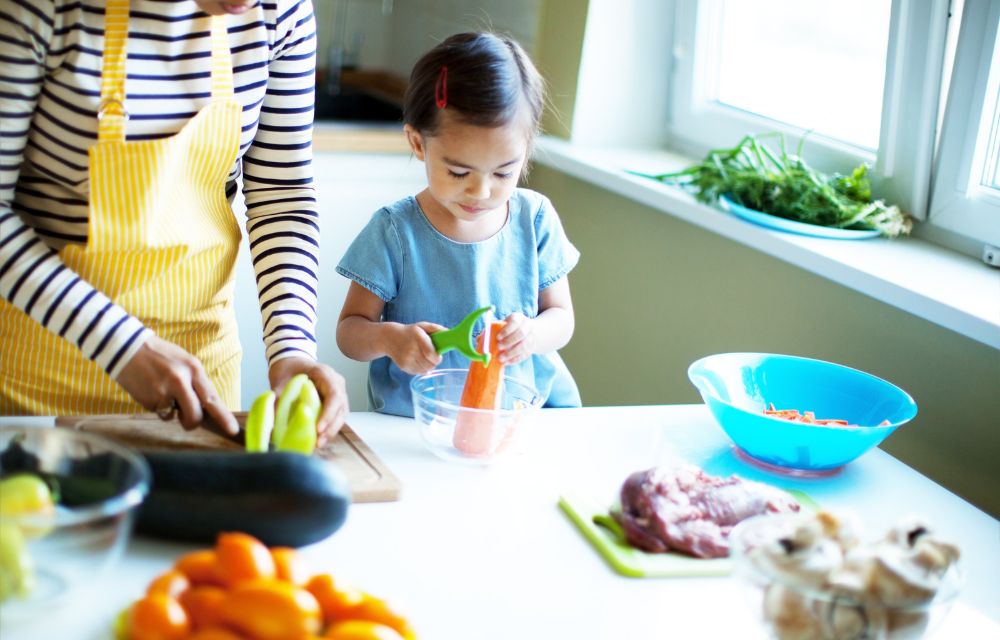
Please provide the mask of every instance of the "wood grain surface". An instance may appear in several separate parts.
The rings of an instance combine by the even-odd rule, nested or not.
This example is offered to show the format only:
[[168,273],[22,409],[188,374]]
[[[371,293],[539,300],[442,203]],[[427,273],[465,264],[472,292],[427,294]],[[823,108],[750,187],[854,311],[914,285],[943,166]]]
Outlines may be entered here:
[[[226,450],[238,453],[244,451],[243,447],[232,439],[201,428],[186,432],[177,421],[163,421],[153,414],[123,415],[61,416],[56,419],[56,427],[71,428],[101,435],[138,450]],[[351,487],[353,503],[398,501],[401,491],[400,481],[385,464],[347,424],[334,439],[316,450],[315,455],[334,464],[346,475]],[[241,428],[245,425],[246,412],[236,412]]]

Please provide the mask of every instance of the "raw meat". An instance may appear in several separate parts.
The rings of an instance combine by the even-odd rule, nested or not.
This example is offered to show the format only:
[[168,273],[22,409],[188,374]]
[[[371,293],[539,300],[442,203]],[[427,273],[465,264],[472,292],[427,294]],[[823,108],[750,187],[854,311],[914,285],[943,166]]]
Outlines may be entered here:
[[697,467],[688,465],[672,469],[656,468],[632,473],[621,487],[621,512],[614,514],[631,545],[650,552],[680,551],[697,557],[709,558],[729,556],[728,535],[734,525],[751,516],[767,513],[796,512],[800,507],[793,497],[783,491],[759,482],[748,481],[734,475],[727,478],[709,475]]

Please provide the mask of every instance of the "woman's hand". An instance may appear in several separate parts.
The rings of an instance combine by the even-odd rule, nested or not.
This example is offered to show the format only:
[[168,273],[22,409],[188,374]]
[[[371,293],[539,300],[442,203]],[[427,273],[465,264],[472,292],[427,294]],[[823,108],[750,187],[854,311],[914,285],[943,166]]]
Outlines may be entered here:
[[419,322],[411,325],[394,325],[387,338],[387,353],[396,365],[407,374],[414,375],[425,373],[435,368],[442,360],[442,356],[438,354],[429,334],[446,329],[441,325],[429,322]]
[[211,419],[229,433],[235,435],[240,431],[236,419],[222,401],[198,359],[180,347],[153,335],[145,343],[124,367],[116,381],[136,400],[146,408],[165,415],[171,415],[175,401],[179,419],[184,428],[190,430],[196,428],[207,418]]
[[519,312],[514,312],[505,319],[506,324],[497,334],[499,354],[500,361],[506,365],[513,365],[525,360],[533,354],[537,345],[537,338],[533,321]]
[[296,374],[305,373],[316,387],[322,402],[322,412],[317,420],[318,443],[323,444],[332,439],[344,425],[349,409],[345,378],[331,367],[307,358],[297,357],[289,357],[277,361],[269,368],[269,380],[272,388],[278,396],[286,384]]

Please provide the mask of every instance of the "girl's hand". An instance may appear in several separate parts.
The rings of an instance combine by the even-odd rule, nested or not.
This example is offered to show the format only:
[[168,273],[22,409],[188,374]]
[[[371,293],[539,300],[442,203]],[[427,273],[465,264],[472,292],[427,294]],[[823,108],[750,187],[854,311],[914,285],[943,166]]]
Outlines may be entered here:
[[438,354],[430,338],[429,334],[446,329],[444,326],[428,322],[419,322],[411,325],[399,325],[390,335],[387,352],[395,364],[407,374],[414,375],[425,373],[435,368],[442,360],[442,356]]
[[272,388],[278,396],[287,382],[296,374],[305,373],[314,384],[322,400],[322,411],[317,421],[318,444],[322,445],[332,439],[344,425],[349,409],[345,378],[328,365],[303,357],[289,357],[277,361],[269,368],[269,380]]
[[236,419],[222,401],[199,360],[179,346],[155,336],[151,336],[122,369],[116,380],[132,397],[146,408],[158,413],[166,420],[171,419],[175,412],[184,428],[190,430],[196,428],[206,419],[211,419],[230,434],[238,434],[239,428]]
[[505,319],[506,324],[497,335],[500,361],[506,365],[513,365],[525,360],[535,353],[537,338],[534,329],[534,322],[519,312],[514,312]]

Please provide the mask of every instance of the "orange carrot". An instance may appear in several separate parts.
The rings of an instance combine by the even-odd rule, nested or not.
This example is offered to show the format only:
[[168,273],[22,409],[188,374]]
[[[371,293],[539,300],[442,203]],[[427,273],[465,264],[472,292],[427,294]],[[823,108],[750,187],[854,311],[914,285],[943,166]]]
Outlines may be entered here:
[[[498,358],[499,352],[497,335],[506,323],[501,321],[491,323],[489,351],[490,357],[488,365],[484,365],[480,362],[476,361],[471,362],[460,404],[464,407],[487,409],[495,409],[499,402],[500,383],[503,375],[504,366]],[[478,347],[481,352],[485,353],[483,342],[484,335],[480,334],[478,341]]]
[[[497,335],[505,325],[505,321],[491,322],[489,351],[490,357],[488,366],[476,361],[471,362],[460,402],[461,407],[492,410],[499,407],[502,387],[502,379],[505,366],[500,362]],[[469,455],[484,455],[490,453],[493,445],[494,418],[490,414],[463,411],[458,414],[453,440],[454,447]],[[485,352],[482,334],[480,334],[478,347],[481,352]]]
[[[854,427],[858,426],[849,424],[847,420],[839,419],[817,419],[814,412],[810,411],[806,411],[802,413],[795,409],[785,409],[779,410],[775,408],[773,403],[769,403],[769,408],[763,411],[764,415],[796,422],[828,426],[845,426]],[[888,421],[883,421],[879,426],[890,424]]]

